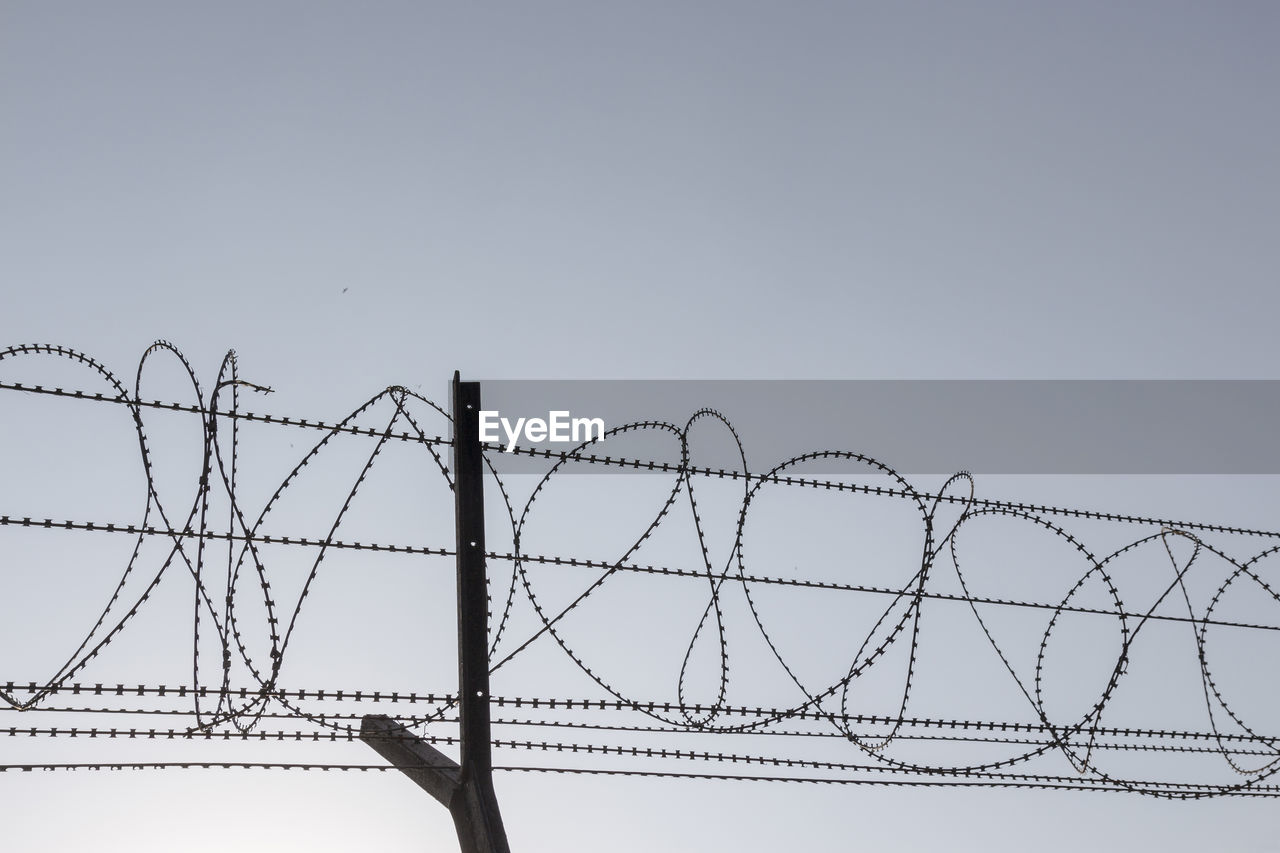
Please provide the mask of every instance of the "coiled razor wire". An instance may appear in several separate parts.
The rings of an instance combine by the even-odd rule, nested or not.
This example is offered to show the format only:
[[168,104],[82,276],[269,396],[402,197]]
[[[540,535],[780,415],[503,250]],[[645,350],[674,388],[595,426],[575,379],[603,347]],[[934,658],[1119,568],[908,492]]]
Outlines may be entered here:
[[[1176,799],[1226,795],[1276,796],[1280,787],[1267,783],[1280,767],[1280,738],[1239,708],[1215,675],[1210,638],[1225,630],[1273,633],[1280,625],[1218,615],[1229,596],[1280,604],[1280,593],[1263,577],[1266,563],[1280,548],[1278,531],[981,498],[972,475],[957,473],[937,492],[919,491],[891,466],[864,454],[839,450],[811,451],[755,471],[728,416],[703,408],[682,424],[650,420],[617,426],[567,452],[516,446],[512,451],[551,463],[521,506],[486,457],[511,530],[512,551],[489,551],[488,560],[512,568],[506,589],[492,590],[491,670],[517,667],[532,645],[553,643],[608,699],[492,697],[494,706],[535,710],[541,717],[498,718],[496,726],[552,727],[579,737],[572,741],[493,740],[498,748],[642,761],[629,768],[512,766],[505,770],[850,784],[975,785],[1131,792]],[[279,679],[306,600],[330,552],[348,550],[450,557],[451,543],[358,542],[340,536],[342,522],[390,442],[421,449],[446,490],[453,487],[445,452],[452,440],[423,429],[422,413],[450,419],[443,407],[400,385],[374,394],[342,420],[322,421],[245,411],[240,397],[272,389],[240,378],[237,357],[228,352],[209,390],[177,347],[161,340],[142,353],[130,388],[101,362],[70,348],[32,343],[0,350],[0,362],[60,361],[79,367],[106,392],[0,380],[0,391],[74,399],[121,410],[135,433],[147,493],[139,518],[103,520],[0,515],[0,526],[132,536],[135,544],[111,596],[76,648],[47,680],[0,686],[0,712],[19,714],[177,715],[187,724],[175,727],[19,725],[0,719],[0,735],[99,740],[199,740],[330,743],[357,739],[361,714],[329,710],[330,702],[418,703],[426,710],[399,717],[413,731],[455,721],[456,696],[373,690],[285,690]],[[747,519],[766,488],[838,491],[905,501],[922,522],[919,561],[905,583],[895,586],[780,577],[756,566],[746,546]],[[615,578],[636,574],[682,580],[681,595],[699,587],[700,611],[674,679],[674,702],[632,694],[617,673],[592,662],[590,650],[563,629],[570,614],[590,608]],[[527,553],[521,548],[548,483],[577,464],[669,473],[672,484],[650,522],[613,557]],[[911,713],[927,604],[941,600],[964,606],[1030,715],[1027,721],[925,718]],[[178,687],[87,684],[77,680],[137,617],[170,571],[190,576],[192,593],[191,684]],[[1129,727],[1103,722],[1129,672],[1135,642],[1157,625],[1184,625],[1193,639],[1204,709],[1202,730]],[[1022,600],[978,594],[965,567],[965,527],[986,516],[1006,519],[1062,543],[1084,569],[1054,600]],[[881,600],[877,616],[835,678],[815,682],[785,653],[759,599],[769,588],[795,588]],[[343,438],[373,440],[325,536],[290,536],[264,530],[264,524],[301,472]],[[1068,613],[1110,617],[1120,646],[1102,670],[1104,684],[1079,716],[1065,718],[1049,709],[1050,651]],[[145,421],[153,410],[192,415],[201,427],[200,485],[190,506],[172,507],[160,494]],[[317,438],[261,507],[246,506],[242,494],[242,422],[310,432]],[[755,631],[795,695],[790,703],[751,708],[731,702],[733,680],[754,677],[731,666],[737,651],[728,613],[730,593],[744,603]],[[1132,751],[1217,756],[1237,778],[1229,782],[1148,780],[1110,769],[1102,757]],[[643,738],[691,735],[768,736],[768,743],[845,743],[861,761],[640,745]],[[713,560],[698,494],[703,479],[727,480],[740,486],[736,525],[727,559]],[[145,769],[212,767],[332,770],[386,769],[381,766],[331,763],[182,761],[4,764],[0,770]],[[639,551],[677,511],[687,511],[699,546],[696,560],[681,566],[643,564]],[[991,623],[993,608],[1046,613],[1048,625],[1036,639],[1035,666],[1027,673]],[[1131,554],[1154,550],[1164,553],[1171,575],[1157,594],[1136,604],[1124,600],[1115,572]],[[904,658],[891,714],[863,714],[852,691],[872,672],[884,671],[891,650]],[[713,469],[693,464],[689,434],[700,423],[716,423],[733,438],[737,468]],[[309,567],[296,602],[279,602],[264,544],[307,553]],[[655,432],[678,443],[677,461],[603,455],[598,450],[612,437]],[[1002,749],[998,757],[966,762],[890,755],[893,744],[977,743]],[[1067,525],[1072,519],[1134,525],[1150,531],[1099,556]],[[150,399],[142,393],[149,368],[160,358],[177,365],[191,388],[189,403]],[[663,762],[691,760],[827,772],[826,776],[693,773],[663,769]],[[550,565],[591,572],[568,604],[551,604],[533,571]],[[887,486],[803,476],[803,467],[814,460],[838,460],[892,484]],[[264,612],[269,650],[255,655],[244,640],[244,603],[249,599]],[[67,695],[187,702],[184,707],[68,706],[57,701]],[[693,701],[694,657],[704,644],[715,650],[709,701]],[[1261,550],[1239,556],[1211,536],[1266,539]],[[1205,597],[1192,582],[1209,562],[1226,571]],[[1031,772],[1031,762],[1054,756],[1066,760],[1073,775]],[[144,564],[143,542],[164,541],[169,549],[157,567]],[[537,627],[521,634],[512,617],[518,603],[531,606]],[[211,664],[201,656],[202,637],[215,639],[221,658]],[[935,579],[945,568],[959,591],[940,591]],[[266,721],[292,721],[310,728],[260,728]],[[124,596],[133,575],[142,575],[141,593]],[[590,742],[584,738],[606,734],[622,742]],[[601,722],[600,715],[627,714],[625,721]],[[251,684],[233,684],[241,665]],[[938,513],[943,506],[959,509],[949,521]],[[432,734],[426,740],[447,745],[453,739]],[[385,412],[380,428],[363,421]]]

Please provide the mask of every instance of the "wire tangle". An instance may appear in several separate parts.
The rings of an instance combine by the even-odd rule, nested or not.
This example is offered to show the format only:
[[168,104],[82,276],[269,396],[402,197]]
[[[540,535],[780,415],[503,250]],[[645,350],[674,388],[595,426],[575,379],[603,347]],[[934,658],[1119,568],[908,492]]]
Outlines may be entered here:
[[[919,489],[886,463],[853,450],[814,450],[753,470],[740,435],[726,414],[702,408],[680,424],[656,420],[617,425],[567,451],[515,446],[514,453],[548,462],[524,497],[495,463],[504,448],[486,445],[486,461],[509,545],[489,551],[491,674],[518,678],[551,656],[597,690],[597,698],[494,696],[491,704],[528,713],[494,720],[497,728],[560,728],[578,740],[493,739],[497,748],[575,756],[566,766],[511,766],[526,771],[870,784],[973,784],[1133,792],[1174,799],[1280,795],[1270,779],[1280,768],[1273,695],[1241,697],[1232,661],[1280,632],[1273,610],[1280,598],[1271,572],[1280,532],[982,498],[970,473],[957,473],[936,490]],[[145,489],[136,517],[74,518],[22,514],[21,483],[6,482],[0,529],[129,536],[133,547],[105,604],[66,658],[41,680],[0,683],[0,735],[45,739],[342,742],[358,739],[360,716],[331,703],[405,703],[420,706],[398,718],[414,732],[456,723],[456,696],[447,691],[290,688],[282,678],[309,602],[334,554],[364,551],[427,559],[454,555],[453,542],[356,541],[343,528],[389,446],[419,454],[441,494],[452,490],[448,411],[405,386],[386,387],[339,420],[311,420],[245,411],[245,400],[273,390],[241,377],[236,353],[227,353],[208,388],[176,346],[160,340],[143,352],[130,385],[92,357],[67,347],[31,344],[0,349],[0,369],[57,362],[103,390],[0,379],[0,392],[67,400],[120,412],[133,434]],[[805,494],[894,507],[910,521],[909,559],[865,550],[851,531],[823,554],[824,577],[784,576],[776,535],[760,534],[761,518]],[[180,686],[89,683],[87,673],[143,614],[166,575],[186,581],[191,632],[190,682]],[[555,546],[566,476],[584,469],[644,473],[655,500],[648,514],[617,524],[633,528],[610,554],[563,553]],[[361,460],[322,532],[277,531],[270,523],[305,474],[341,442],[358,442]],[[944,669],[927,661],[950,650],[962,632],[970,640],[954,657],[977,670],[1004,695],[1003,720],[916,712]],[[1124,715],[1148,709],[1132,695],[1174,645],[1188,661],[1195,699],[1178,717],[1196,724],[1167,728],[1129,724]],[[198,479],[190,501],[173,500],[162,486],[149,419],[163,412],[182,414],[199,426]],[[262,502],[246,498],[244,483],[257,461],[240,433],[249,425],[291,430],[313,439]],[[620,655],[599,634],[620,631],[621,610],[639,582],[655,583],[674,604],[665,613],[643,598],[629,599],[657,622],[672,656],[645,658],[660,645],[656,629]],[[374,766],[309,762],[111,761],[2,764],[2,770],[198,767],[380,769]],[[1021,544],[1022,565],[1038,569],[1036,592],[1009,593],[985,552],[992,532]],[[11,714],[169,715],[181,723],[170,727],[18,725]],[[811,775],[698,774],[667,769],[687,761],[769,766]],[[789,753],[697,749],[668,742],[688,736],[735,736],[744,744],[787,746]],[[143,393],[159,362],[182,377],[186,402],[163,401]],[[698,465],[699,440],[713,431],[733,449],[733,467]],[[666,459],[602,452],[642,434],[670,447]],[[282,595],[275,555],[285,550],[306,565],[295,595]],[[1132,769],[1116,756],[1148,753],[1197,763]],[[671,663],[665,687],[642,686],[635,669]],[[65,704],[68,696],[115,697],[115,705]],[[622,769],[583,763],[599,755],[633,762]],[[820,601],[821,616],[794,615],[800,601]],[[817,462],[848,471],[837,477],[811,474]],[[1086,544],[1100,525],[1106,547]],[[807,640],[821,655],[798,654]]]

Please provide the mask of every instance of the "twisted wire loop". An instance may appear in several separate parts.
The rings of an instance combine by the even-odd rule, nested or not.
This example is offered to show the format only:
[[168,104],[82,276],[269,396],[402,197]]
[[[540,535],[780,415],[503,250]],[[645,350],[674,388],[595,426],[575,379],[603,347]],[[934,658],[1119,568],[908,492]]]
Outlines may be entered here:
[[[277,686],[306,601],[331,551],[381,551],[418,556],[449,556],[451,548],[344,541],[337,533],[379,456],[389,442],[409,442],[425,451],[446,490],[452,481],[442,450],[447,440],[425,432],[417,407],[448,424],[448,414],[434,403],[400,385],[384,389],[336,423],[287,418],[242,411],[241,392],[271,393],[271,388],[240,378],[236,353],[226,354],[212,388],[206,391],[186,357],[169,342],[157,341],[140,358],[131,390],[99,361],[73,349],[47,345],[23,345],[0,350],[0,363],[49,359],[89,369],[90,378],[106,385],[106,392],[6,382],[2,388],[39,395],[72,398],[119,408],[128,417],[137,445],[146,493],[139,517],[128,521],[75,521],[3,516],[0,526],[123,533],[135,541],[105,606],[66,660],[22,697],[11,687],[0,689],[0,703],[18,711],[36,710],[106,653],[141,615],[167,576],[184,573],[191,582],[191,689],[182,693],[193,704],[192,732],[224,726],[251,732],[264,712],[281,705],[304,720],[311,715]],[[340,437],[375,438],[324,533],[311,536],[273,535],[266,527],[289,489]],[[257,510],[244,503],[241,482],[241,423],[259,423],[321,432]],[[164,410],[194,415],[199,427],[199,471],[191,502],[182,504],[163,494],[146,416]],[[295,601],[279,604],[264,545],[306,549],[305,570]],[[144,396],[147,381],[160,358],[177,366],[193,401],[167,404]],[[265,628],[265,648],[251,649],[250,632]],[[248,626],[242,612],[255,606],[261,616],[260,624]],[[256,685],[249,693],[230,689],[235,677]],[[384,416],[381,427],[362,426],[361,417]],[[145,549],[149,539],[163,543],[158,555]],[[139,590],[131,579],[146,571]],[[207,661],[209,647],[217,649],[214,661]]]
[[[980,498],[974,476],[962,471],[932,490],[918,488],[883,461],[854,451],[814,450],[753,470],[741,435],[724,412],[701,408],[682,423],[647,421],[618,425],[568,451],[517,445],[509,451],[548,463],[539,475],[499,475],[499,446],[486,446],[491,516],[491,580],[490,663],[497,685],[494,747],[534,758],[498,770],[847,784],[964,785],[1131,792],[1172,799],[1280,795],[1277,697],[1250,670],[1280,638],[1273,564],[1280,534],[1270,530]],[[441,406],[402,386],[387,387],[338,420],[310,420],[246,411],[247,401],[272,390],[242,378],[236,353],[227,353],[208,389],[178,348],[161,340],[143,352],[130,387],[102,363],[71,348],[33,344],[0,349],[0,391],[38,401],[74,400],[126,421],[140,463],[144,495],[136,517],[21,514],[24,482],[5,478],[0,531],[107,534],[131,543],[113,588],[70,652],[40,680],[0,682],[0,736],[43,743],[214,742],[278,749],[337,749],[358,739],[364,706],[390,706],[410,734],[452,745],[457,703],[446,682],[399,689],[300,687],[286,679],[304,638],[332,632],[345,616],[303,607],[336,576],[335,555],[426,560],[453,555],[452,542],[354,539],[352,522],[394,446],[422,460],[426,488],[447,498],[454,481],[445,455],[450,416]],[[190,654],[182,684],[105,684],[97,674],[155,610],[170,608],[173,585],[184,585]],[[386,769],[356,761],[315,761],[311,751],[288,759],[0,761],[0,770],[243,768],[338,770]],[[175,498],[154,434],[161,416],[198,428],[191,499]],[[315,499],[308,475],[330,458],[346,459],[349,471],[319,531],[287,530],[290,500]],[[311,439],[284,461],[253,448],[248,427]],[[8,372],[53,364],[74,370],[85,388],[38,384]],[[162,401],[145,394],[159,371],[179,378],[185,401]],[[698,464],[708,436],[731,449],[732,468]],[[665,458],[611,452],[642,436],[665,445]],[[572,478],[582,466],[655,478]],[[689,762],[743,765],[743,772],[686,771]]]

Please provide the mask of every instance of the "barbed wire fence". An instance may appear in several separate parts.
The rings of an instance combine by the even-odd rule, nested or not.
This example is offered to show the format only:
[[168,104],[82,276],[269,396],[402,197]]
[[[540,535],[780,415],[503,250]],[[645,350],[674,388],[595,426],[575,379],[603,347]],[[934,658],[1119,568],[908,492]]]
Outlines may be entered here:
[[[682,424],[650,421],[612,426],[604,438],[564,451],[517,445],[511,453],[546,464],[536,476],[498,474],[499,445],[485,447],[490,495],[489,585],[494,770],[849,785],[958,786],[1132,793],[1174,799],[1280,795],[1277,697],[1255,670],[1280,635],[1273,564],[1280,531],[981,497],[973,476],[958,473],[937,489],[923,491],[882,461],[848,450],[811,450],[755,471],[728,417],[705,408]],[[422,742],[456,747],[459,699],[454,681],[401,673],[386,683],[343,680],[307,642],[355,618],[333,609],[346,603],[371,613],[350,590],[394,591],[375,574],[331,568],[345,559],[394,561],[450,590],[443,562],[457,555],[446,526],[426,538],[363,535],[355,519],[394,454],[415,460],[416,496],[443,513],[454,487],[449,412],[413,390],[390,386],[336,421],[250,411],[245,402],[271,390],[242,378],[230,352],[207,390],[178,348],[160,341],[143,353],[131,388],[101,362],[65,346],[23,345],[0,350],[5,422],[29,415],[15,403],[74,405],[27,421],[56,447],[68,447],[61,431],[86,429],[83,411],[125,425],[143,497],[135,516],[116,506],[98,515],[31,511],[30,448],[10,445],[0,515],[7,599],[14,603],[49,561],[108,548],[123,562],[71,647],[37,677],[23,655],[48,656],[63,638],[48,633],[73,617],[24,618],[15,602],[0,689],[0,737],[40,746],[0,765],[4,773],[127,770],[242,769],[364,773],[397,769],[369,757],[360,726],[369,713],[387,714]],[[759,533],[756,513],[834,495],[911,521],[883,525],[889,550],[863,548],[866,537],[840,527],[826,552],[797,545],[795,531]],[[649,503],[623,495],[568,517],[556,510],[567,473],[586,469],[628,476],[608,488],[643,491]],[[189,500],[174,500],[153,432],[156,417],[190,437]],[[148,660],[129,652],[157,625],[165,636],[183,638],[186,675],[173,681],[146,677]],[[741,464],[731,470],[695,465],[690,436],[708,423],[732,436]],[[639,433],[662,435],[675,450],[669,459],[606,453],[611,445]],[[161,362],[184,382],[186,402],[143,394]],[[388,631],[440,627],[393,591],[407,611],[388,620]],[[598,551],[553,548],[565,529],[615,543]],[[280,445],[303,443],[291,456],[246,450],[248,429]],[[447,641],[396,655],[453,665]],[[982,556],[991,543],[1013,549],[1016,575]],[[321,484],[338,484],[326,513],[307,511]],[[345,479],[312,477],[333,456],[345,465]],[[76,490],[94,491],[93,470],[66,473]],[[1150,699],[1149,687],[1175,682],[1179,700]],[[847,466],[849,474],[814,475],[816,461]],[[822,524],[857,525],[843,512],[815,516]],[[322,592],[342,572],[347,598]],[[48,592],[55,615],[65,590]],[[112,680],[113,666],[140,678]],[[354,672],[380,672],[356,660]]]

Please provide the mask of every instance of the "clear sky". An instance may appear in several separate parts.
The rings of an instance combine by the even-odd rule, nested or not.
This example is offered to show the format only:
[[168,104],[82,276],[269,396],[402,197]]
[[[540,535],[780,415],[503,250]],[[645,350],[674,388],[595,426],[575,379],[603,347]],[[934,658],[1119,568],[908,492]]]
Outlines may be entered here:
[[[441,398],[451,372],[496,378],[1277,378],[1274,326],[1280,219],[1280,11],[1270,2],[890,3],[147,3],[2,3],[0,14],[0,345],[45,341],[83,349],[127,376],[154,338],[173,340],[209,379],[227,348],[239,351],[246,377],[280,389],[270,407],[301,417],[337,417],[392,382]],[[1089,794],[894,791],[519,777],[498,779],[513,847],[523,850],[779,850],[801,836],[852,849],[1014,849],[1133,845],[1202,850],[1224,834],[1266,850],[1268,804],[1240,801],[1185,805]],[[403,779],[231,773],[0,776],[8,842],[31,849],[208,850],[448,849],[454,832],[444,812]],[[1195,488],[1116,488],[1087,504],[1183,499],[1180,515],[1231,520],[1234,513],[1268,516],[1266,489],[1246,504],[1207,503]],[[1,513],[15,500],[8,470]]]

